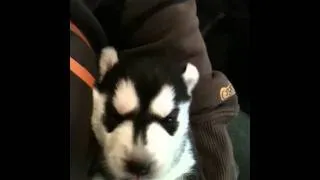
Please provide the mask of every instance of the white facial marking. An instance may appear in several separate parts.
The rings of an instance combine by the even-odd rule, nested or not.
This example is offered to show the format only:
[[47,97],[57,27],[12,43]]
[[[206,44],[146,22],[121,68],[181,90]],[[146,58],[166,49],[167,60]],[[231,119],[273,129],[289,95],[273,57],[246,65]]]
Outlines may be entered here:
[[157,115],[161,117],[166,117],[174,108],[174,104],[175,92],[173,87],[169,85],[164,85],[161,89],[158,95],[151,101],[150,108],[151,113]]
[[128,157],[129,153],[132,151],[133,147],[133,125],[132,121],[126,121],[118,125],[118,126],[113,132],[109,133],[108,134],[108,141],[106,141],[105,146],[104,154],[108,161],[109,168],[114,175],[118,177],[124,177],[128,174],[125,171],[125,161]]
[[138,108],[139,108],[139,101],[133,82],[129,79],[122,79],[117,83],[115,93],[113,99],[113,104],[119,114],[123,115],[132,111]]
[[185,71],[182,76],[183,76],[183,78],[186,84],[188,89],[188,92],[190,95],[198,82],[199,78],[199,73],[196,67],[190,63],[188,63]]
[[177,119],[179,123],[177,130],[173,136],[169,135],[165,129],[161,125],[157,123],[152,123],[148,126],[147,133],[147,141],[146,150],[150,153],[157,163],[156,165],[157,173],[157,178],[162,179],[163,177],[167,177],[178,176],[182,174],[178,174],[182,171],[177,169],[183,169],[183,167],[189,168],[190,164],[189,163],[184,165],[180,164],[178,168],[178,165],[172,169],[171,163],[174,159],[176,154],[179,150],[181,148],[181,144],[184,139],[186,134],[188,130],[189,118],[189,110],[190,102],[186,102],[179,105],[178,104],[179,112]]
[[112,47],[105,47],[102,51],[101,53],[99,66],[100,72],[100,81],[102,80],[108,70],[109,71],[117,62],[118,64],[118,58],[117,51]]

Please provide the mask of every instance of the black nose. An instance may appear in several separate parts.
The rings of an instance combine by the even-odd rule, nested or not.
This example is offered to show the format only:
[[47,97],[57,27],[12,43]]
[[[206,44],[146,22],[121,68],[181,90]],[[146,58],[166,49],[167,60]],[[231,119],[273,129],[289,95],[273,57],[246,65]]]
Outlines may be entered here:
[[147,175],[150,171],[151,163],[142,162],[130,160],[126,162],[126,167],[128,172],[134,175],[142,176]]

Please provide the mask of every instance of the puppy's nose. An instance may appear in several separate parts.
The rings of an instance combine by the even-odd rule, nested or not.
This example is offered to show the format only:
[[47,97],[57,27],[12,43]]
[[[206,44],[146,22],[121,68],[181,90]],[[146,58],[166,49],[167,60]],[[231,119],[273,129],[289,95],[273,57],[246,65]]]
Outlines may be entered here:
[[134,175],[141,176],[143,176],[149,174],[151,165],[151,163],[143,162],[139,161],[129,160],[130,161],[126,161],[126,167],[128,172]]

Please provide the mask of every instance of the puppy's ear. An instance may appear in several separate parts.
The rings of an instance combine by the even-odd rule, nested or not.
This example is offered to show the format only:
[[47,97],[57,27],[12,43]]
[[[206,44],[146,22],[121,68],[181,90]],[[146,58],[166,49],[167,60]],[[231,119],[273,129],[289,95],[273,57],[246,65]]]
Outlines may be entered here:
[[182,74],[183,79],[187,87],[188,92],[191,96],[193,90],[197,84],[199,79],[199,73],[196,67],[190,63],[187,63],[184,70]]
[[118,58],[117,51],[112,47],[107,47],[103,48],[100,56],[99,65],[100,81],[104,78],[106,73],[110,70],[111,70],[114,65],[118,63]]

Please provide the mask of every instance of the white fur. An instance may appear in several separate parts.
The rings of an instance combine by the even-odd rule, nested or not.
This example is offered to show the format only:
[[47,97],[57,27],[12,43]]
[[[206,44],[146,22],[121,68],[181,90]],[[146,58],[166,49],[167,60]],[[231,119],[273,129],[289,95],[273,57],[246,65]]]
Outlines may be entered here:
[[103,146],[105,143],[106,139],[106,135],[107,135],[103,125],[102,122],[103,115],[105,114],[105,104],[107,100],[107,96],[103,94],[102,94],[95,88],[93,88],[93,110],[91,119],[91,123],[93,131],[94,132],[98,142],[99,142],[99,144]]
[[101,54],[99,66],[100,72],[100,81],[102,80],[108,70],[109,71],[117,62],[118,64],[118,56],[116,50],[112,47],[107,47],[103,49]]
[[182,158],[181,159],[175,167],[164,177],[158,180],[183,180],[183,175],[189,172],[191,172],[191,169],[195,163],[195,161],[192,154],[192,146],[189,140],[187,140],[185,149],[183,153],[181,155]]
[[139,106],[139,101],[133,82],[129,79],[121,79],[117,84],[116,86],[115,95],[113,98],[113,104],[119,114],[123,115],[132,111],[138,108]]
[[190,145],[186,145],[185,151],[181,157],[181,160],[175,167],[171,168],[171,163],[175,157],[175,153],[178,152],[181,147],[181,144],[184,139],[186,134],[188,130],[189,116],[189,109],[190,103],[188,102],[179,105],[180,110],[178,116],[179,125],[177,130],[174,136],[170,136],[163,127],[156,123],[152,123],[148,128],[147,135],[147,139],[148,143],[146,146],[147,151],[151,153],[157,163],[158,174],[157,180],[173,180],[178,177],[187,172],[188,172],[194,163],[190,149]]
[[108,141],[104,144],[104,155],[107,160],[107,164],[109,168],[110,171],[117,177],[122,178],[128,176],[128,174],[124,171],[125,165],[123,160],[129,159],[128,158],[128,157],[133,148],[133,144],[132,140],[133,134],[133,126],[132,121],[125,121],[125,122],[121,124],[111,133],[107,133],[107,137]]
[[159,116],[163,118],[167,116],[174,108],[174,104],[175,92],[173,87],[169,85],[164,85],[157,96],[153,99],[151,103],[150,108],[151,113],[152,113]]
[[198,83],[199,77],[200,76],[198,71],[196,67],[190,63],[188,63],[185,71],[182,76],[183,76],[183,78],[186,84],[188,89],[188,93],[191,94],[197,83]]

